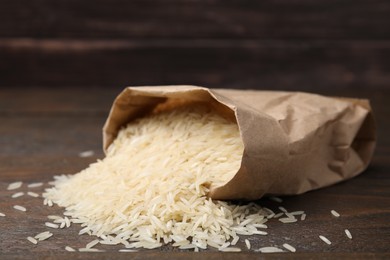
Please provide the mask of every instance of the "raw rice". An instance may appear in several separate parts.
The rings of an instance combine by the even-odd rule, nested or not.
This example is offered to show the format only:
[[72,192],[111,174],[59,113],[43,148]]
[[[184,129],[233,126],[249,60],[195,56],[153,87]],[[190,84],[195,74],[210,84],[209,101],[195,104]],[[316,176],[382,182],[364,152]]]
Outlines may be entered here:
[[11,196],[12,198],[16,198],[20,197],[24,195],[24,192],[18,192],[16,193]]
[[78,251],[81,252],[106,252],[103,250],[101,250],[93,248],[79,248]]
[[51,220],[55,220],[62,219],[62,217],[61,216],[53,215],[48,215],[47,218]]
[[40,241],[46,240],[47,239],[51,237],[52,235],[53,237],[53,233],[49,232],[50,231],[46,231],[41,233],[40,233],[34,237],[36,239]]
[[333,210],[331,210],[331,214],[336,217],[340,217],[340,215],[337,211]]
[[5,214],[0,212],[0,217],[5,217],[6,215]]
[[138,252],[138,250],[126,249],[120,249],[119,252]]
[[226,247],[228,248],[223,248],[218,251],[227,252],[241,252],[241,249],[237,247]]
[[285,213],[289,212],[283,207],[281,206],[279,207],[278,207],[280,211],[284,212]]
[[20,211],[26,212],[27,211],[25,207],[18,205],[14,205],[13,208]]
[[66,246],[65,249],[66,251],[71,252],[75,252],[76,250],[69,246]]
[[62,223],[61,221],[59,228],[62,229],[66,226],[66,224],[64,220]]
[[90,150],[86,151],[84,151],[79,153],[79,157],[86,158],[86,157],[90,157],[94,155],[94,151]]
[[34,238],[29,236],[28,238],[27,236],[27,240],[34,244],[37,244],[39,242]]
[[296,252],[296,249],[292,246],[286,243],[285,244],[284,242],[283,247],[292,252]]
[[295,218],[290,218],[286,217],[288,218],[279,218],[278,220],[283,223],[292,223],[297,222],[297,219]]
[[279,248],[275,247],[263,247],[257,250],[258,251],[259,251],[263,253],[272,253],[283,252],[283,250]]
[[32,197],[39,197],[39,194],[38,194],[34,192],[27,192],[27,196],[28,195]]
[[95,240],[94,240],[88,243],[85,247],[86,248],[91,248],[98,244],[99,242],[99,240],[97,239]]
[[7,190],[13,190],[17,189],[21,187],[23,183],[20,181],[16,182],[14,182],[9,184],[7,188]]
[[101,244],[123,244],[130,248],[154,248],[170,243],[180,248],[205,249],[210,244],[222,250],[239,250],[227,247],[238,240],[238,234],[247,235],[257,234],[264,235],[268,233],[257,229],[265,228],[264,224],[273,213],[253,203],[242,205],[236,205],[229,202],[214,201],[206,197],[209,187],[221,185],[234,176],[240,166],[243,150],[243,146],[236,123],[228,121],[203,106],[195,106],[167,112],[139,119],[120,130],[116,139],[108,149],[106,158],[90,165],[90,167],[73,176],[59,176],[55,178],[54,187],[47,189],[43,195],[48,206],[51,201],[66,209],[65,216],[82,225],[79,235],[87,233],[102,238]]
[[64,218],[66,227],[69,228],[71,226],[71,222],[68,217],[66,217]]
[[28,188],[34,188],[39,187],[43,185],[43,182],[39,182],[35,183],[32,183],[27,185]]
[[345,233],[349,239],[352,239],[352,235],[350,231],[347,229],[345,229]]
[[45,226],[52,228],[57,229],[60,227],[58,226],[60,225],[49,222],[45,222]]
[[274,218],[279,218],[286,213],[281,212],[279,213],[277,213],[277,214],[272,217]]
[[245,239],[245,243],[248,250],[252,249],[251,248],[251,245],[249,240],[247,239]]
[[301,215],[301,221],[304,221],[306,218],[306,214],[305,213]]
[[331,241],[327,238],[324,236],[320,235],[319,238],[327,244],[330,245],[331,243]]

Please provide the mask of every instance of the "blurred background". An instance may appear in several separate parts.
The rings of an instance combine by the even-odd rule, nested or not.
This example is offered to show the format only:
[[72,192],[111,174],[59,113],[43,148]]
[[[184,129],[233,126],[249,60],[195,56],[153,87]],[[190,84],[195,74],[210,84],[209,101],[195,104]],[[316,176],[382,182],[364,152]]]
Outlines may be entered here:
[[271,0],[265,1],[243,0],[99,0],[91,1],[69,0],[0,0],[0,87],[31,87],[50,88],[61,87],[94,88],[99,87],[119,89],[131,85],[193,84],[209,87],[295,90],[332,93],[345,92],[363,88],[382,89],[390,86],[390,1],[362,0]]

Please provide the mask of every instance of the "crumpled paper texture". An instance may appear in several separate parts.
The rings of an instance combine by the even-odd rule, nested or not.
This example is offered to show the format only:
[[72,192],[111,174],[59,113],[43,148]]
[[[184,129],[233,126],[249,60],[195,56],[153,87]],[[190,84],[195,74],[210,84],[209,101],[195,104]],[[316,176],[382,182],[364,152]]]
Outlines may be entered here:
[[234,118],[237,122],[244,145],[244,151],[240,169],[232,179],[222,186],[211,188],[209,196],[214,199],[237,199],[254,200],[266,195],[288,195],[299,194],[333,184],[354,177],[366,169],[372,157],[376,142],[375,125],[371,109],[368,100],[335,98],[300,92],[216,89],[193,86],[156,86],[154,87],[127,87],[115,100],[103,129],[103,144],[105,150],[112,143],[121,127],[133,120],[151,111],[158,105],[172,99],[180,99],[209,102],[221,112]]

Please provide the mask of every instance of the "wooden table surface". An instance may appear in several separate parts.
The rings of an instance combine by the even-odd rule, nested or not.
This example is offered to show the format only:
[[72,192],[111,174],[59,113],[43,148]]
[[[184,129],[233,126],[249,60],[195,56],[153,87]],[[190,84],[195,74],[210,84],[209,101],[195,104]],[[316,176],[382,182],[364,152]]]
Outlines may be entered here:
[[[40,259],[96,259],[101,258],[124,259],[130,256],[136,259],[147,258],[172,259],[182,258],[227,259],[245,259],[255,257],[264,257],[264,254],[245,249],[240,253],[223,253],[211,250],[199,253],[188,252],[166,247],[156,250],[148,250],[135,253],[118,253],[119,247],[100,246],[107,252],[99,253],[70,253],[65,251],[65,245],[80,248],[93,239],[87,235],[78,236],[79,225],[73,224],[70,229],[51,230],[54,236],[47,240],[35,245],[26,240],[26,236],[32,236],[48,229],[44,225],[47,215],[61,214],[62,209],[56,206],[50,208],[42,205],[42,198],[34,198],[26,195],[18,198],[10,198],[16,191],[7,191],[8,184],[15,181],[23,181],[24,185],[19,191],[42,191],[42,188],[27,189],[26,184],[39,181],[49,182],[54,175],[76,173],[97,159],[103,157],[101,135],[101,129],[113,99],[121,90],[117,88],[86,88],[64,87],[55,89],[49,88],[29,87],[31,88],[0,88],[0,212],[6,213],[6,217],[0,217],[0,258],[27,259],[35,258]],[[267,254],[266,257],[307,258],[317,257],[361,259],[372,258],[390,258],[390,126],[388,118],[390,114],[390,89],[381,89],[339,90],[317,89],[317,93],[341,96],[370,98],[373,106],[378,126],[378,143],[372,163],[364,173],[354,179],[326,188],[297,196],[285,197],[282,203],[273,202],[268,199],[259,200],[260,204],[276,210],[281,205],[290,211],[303,210],[308,214],[306,220],[283,225],[276,221],[269,221],[269,236],[249,237],[254,249],[265,246],[280,246],[286,242],[296,247],[297,253],[287,253]],[[95,151],[93,157],[81,158],[78,153],[89,150]],[[332,241],[332,245],[327,245],[319,239],[317,235],[324,235]],[[12,209],[15,204],[25,206],[29,211],[23,212]],[[344,229],[349,229],[354,237],[351,241],[344,233]],[[330,212],[333,208],[342,215],[338,218],[333,217]],[[238,246],[245,248],[243,240],[239,241]]]

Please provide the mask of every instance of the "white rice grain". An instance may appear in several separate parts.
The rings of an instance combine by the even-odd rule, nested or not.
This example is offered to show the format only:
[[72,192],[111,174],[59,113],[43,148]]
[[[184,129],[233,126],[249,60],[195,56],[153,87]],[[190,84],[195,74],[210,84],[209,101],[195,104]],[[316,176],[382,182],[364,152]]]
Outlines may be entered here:
[[26,212],[28,210],[24,207],[19,205],[14,205],[13,208],[20,211]]
[[280,212],[282,213],[278,213],[272,218],[279,218],[286,213]]
[[297,222],[297,219],[295,218],[279,218],[278,220],[283,223],[292,223]]
[[85,247],[86,248],[91,248],[98,244],[99,242],[99,240],[97,239],[94,240],[88,243]]
[[27,185],[28,188],[34,188],[39,187],[43,185],[43,182],[35,182],[37,183],[32,183]]
[[6,215],[5,214],[0,212],[0,217],[5,217]]
[[38,194],[34,192],[27,192],[27,196],[28,195],[32,197],[39,197],[39,194]]
[[138,252],[138,250],[128,249],[120,249],[119,252],[130,252],[128,253]]
[[281,206],[277,208],[279,209],[279,210],[285,213],[289,212],[283,207]]
[[218,251],[227,252],[241,252],[241,248],[235,247],[226,247],[228,248],[223,248]]
[[239,240],[239,236],[235,236],[231,242],[231,245],[236,245]]
[[79,157],[83,158],[90,157],[94,155],[94,151],[90,150],[86,151],[84,151],[79,153]]
[[340,217],[340,215],[337,211],[333,210],[331,210],[331,214],[336,217]]
[[34,238],[29,236],[28,238],[27,236],[27,240],[34,244],[37,244],[39,242]]
[[331,241],[327,238],[324,236],[320,235],[319,238],[326,243],[326,244],[331,245]]
[[292,252],[296,252],[296,249],[292,246],[286,243],[285,244],[284,242],[283,247]]
[[306,214],[305,213],[301,215],[301,221],[304,221],[306,218]]
[[16,193],[11,196],[12,198],[16,198],[20,197],[24,195],[24,192],[18,192]]
[[22,186],[23,182],[19,181],[18,182],[14,182],[9,184],[7,188],[7,190],[14,190],[20,188]]
[[60,227],[58,226],[60,225],[49,222],[45,222],[45,226],[52,228],[57,229]]
[[59,228],[61,229],[65,228],[66,225],[65,221],[64,221],[60,223]]
[[71,222],[69,218],[67,217],[64,218],[66,227],[69,228],[71,226]]
[[272,253],[283,252],[283,250],[279,248],[275,247],[261,247],[263,248],[258,248],[260,249],[256,250],[262,253]]
[[53,233],[49,232],[50,231],[47,231],[43,232],[35,236],[35,240],[36,239],[40,241],[46,240],[47,239],[51,237],[52,235],[53,237]]
[[247,239],[245,239],[245,243],[248,250],[252,249],[251,248],[251,245],[249,240]]
[[345,233],[349,239],[352,239],[352,235],[350,231],[347,229],[345,229]]
[[71,252],[75,252],[76,250],[69,246],[66,246],[65,249],[66,251]]
[[62,217],[61,216],[53,215],[48,215],[47,218],[51,220],[55,220],[62,219]]
[[105,252],[105,250],[101,250],[93,248],[79,248],[78,251],[81,252]]

